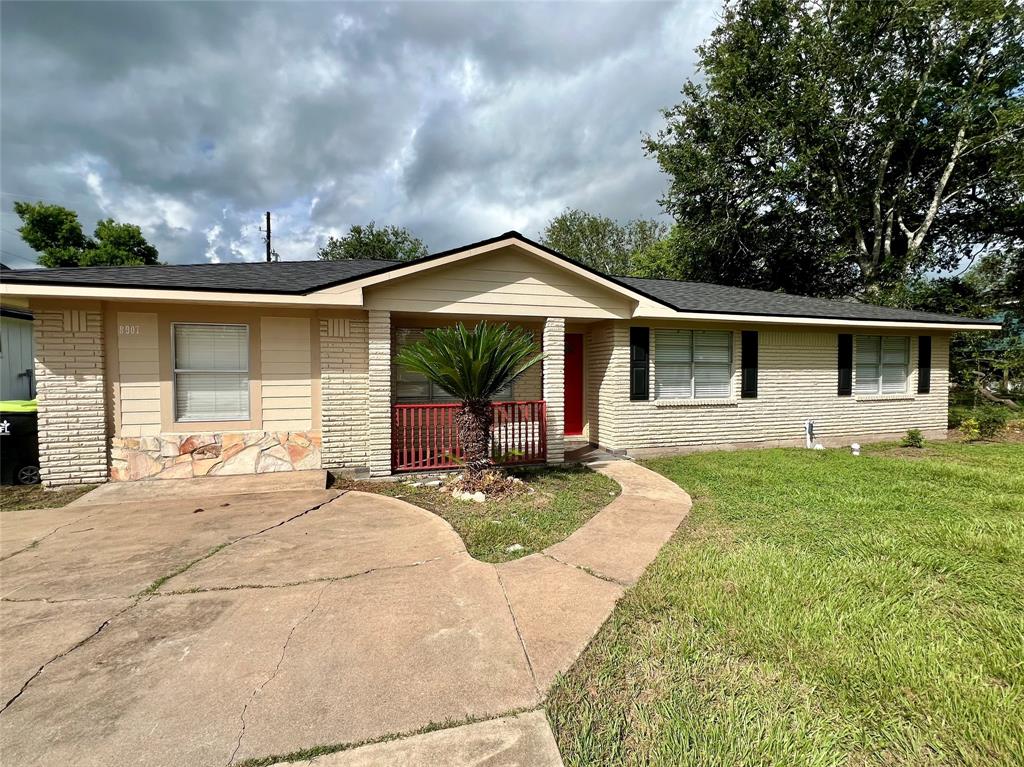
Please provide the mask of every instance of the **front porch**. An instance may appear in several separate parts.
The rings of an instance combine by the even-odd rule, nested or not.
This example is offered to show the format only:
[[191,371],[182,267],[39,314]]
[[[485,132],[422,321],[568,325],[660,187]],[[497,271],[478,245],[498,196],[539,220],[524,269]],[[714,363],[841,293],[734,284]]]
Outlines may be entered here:
[[[534,334],[544,354],[543,360],[502,391],[492,406],[491,457],[498,465],[521,465],[564,462],[567,406],[575,412],[569,417],[578,436],[583,420],[583,341],[568,341],[572,349],[567,363],[566,322],[564,318],[547,318],[541,321],[513,322]],[[455,425],[455,417],[461,406],[443,391],[433,389],[425,379],[397,366],[391,361],[400,347],[420,339],[425,329],[462,322],[473,325],[485,317],[440,317],[420,314],[394,314],[370,311],[370,381],[374,380],[374,362],[387,362],[389,464],[385,468],[371,451],[371,474],[451,469],[462,465],[462,450]],[[375,320],[381,331],[387,326],[387,357],[381,348],[375,355],[373,333]],[[371,440],[380,436],[372,433]]]

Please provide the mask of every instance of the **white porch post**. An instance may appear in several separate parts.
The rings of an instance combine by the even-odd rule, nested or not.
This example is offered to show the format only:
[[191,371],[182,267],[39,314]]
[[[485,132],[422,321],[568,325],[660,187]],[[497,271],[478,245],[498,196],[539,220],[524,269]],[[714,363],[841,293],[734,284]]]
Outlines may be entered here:
[[41,480],[46,487],[106,482],[109,476],[106,413],[103,315],[99,304],[66,305],[56,303],[43,305],[33,304],[35,357],[34,366],[37,387],[39,452]]
[[367,395],[368,415],[368,465],[371,476],[385,476],[391,474],[391,323],[389,310],[368,310],[368,391]]
[[547,318],[544,325],[543,336],[543,395],[546,405],[547,459],[548,463],[563,463],[565,451],[564,426],[564,399],[565,325],[565,318]]

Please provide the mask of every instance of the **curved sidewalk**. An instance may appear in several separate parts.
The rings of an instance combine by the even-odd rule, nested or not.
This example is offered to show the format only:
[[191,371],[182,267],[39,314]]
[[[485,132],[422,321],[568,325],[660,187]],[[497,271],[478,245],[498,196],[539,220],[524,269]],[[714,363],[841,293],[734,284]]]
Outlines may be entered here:
[[[317,765],[376,763],[438,763],[472,763],[482,752],[494,756],[493,764],[551,765],[559,762],[543,714],[507,716],[540,707],[556,675],[568,669],[687,513],[691,499],[669,481],[629,461],[593,465],[619,483],[623,493],[567,539],[537,554],[496,566],[473,559],[447,521],[401,500],[364,493],[317,490],[219,495],[178,492],[173,484],[145,486],[145,497],[72,509],[6,513],[0,569],[0,634],[5,646],[4,700],[0,718],[0,750],[16,764],[120,765],[126,752],[149,765],[222,765],[299,751],[411,735],[365,752],[359,748],[317,758]],[[415,736],[424,728],[448,727],[447,735]]]

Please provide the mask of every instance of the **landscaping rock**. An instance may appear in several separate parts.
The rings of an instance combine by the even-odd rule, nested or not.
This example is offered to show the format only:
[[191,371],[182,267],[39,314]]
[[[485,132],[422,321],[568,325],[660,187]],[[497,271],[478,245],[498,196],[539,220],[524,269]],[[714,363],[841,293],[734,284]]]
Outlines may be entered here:
[[475,502],[480,503],[484,503],[486,500],[486,495],[482,492],[478,491],[478,492],[472,494],[471,499]]
[[525,546],[517,543],[511,545],[506,548],[506,553],[513,553],[525,550]]

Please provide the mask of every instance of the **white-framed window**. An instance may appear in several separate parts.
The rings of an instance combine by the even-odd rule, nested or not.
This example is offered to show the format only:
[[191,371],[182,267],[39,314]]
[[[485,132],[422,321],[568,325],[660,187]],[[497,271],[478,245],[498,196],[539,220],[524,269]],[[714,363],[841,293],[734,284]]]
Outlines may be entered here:
[[656,399],[725,399],[731,396],[732,333],[728,331],[704,331],[665,329],[654,330],[654,390]]
[[856,394],[897,394],[906,393],[909,367],[909,353],[910,339],[906,336],[874,336],[858,335],[855,339],[855,385],[854,390]]
[[249,328],[245,324],[174,323],[172,327],[173,341],[172,355],[173,369],[175,422],[203,421],[248,421],[250,411],[249,394]]
[[[456,398],[442,388],[433,384],[424,376],[401,365],[395,364],[394,369],[396,402],[402,404],[417,404],[457,402]],[[396,329],[394,355],[403,347],[424,338],[423,331],[417,328],[402,328]],[[509,383],[493,396],[493,401],[502,401],[513,400],[514,383]]]

